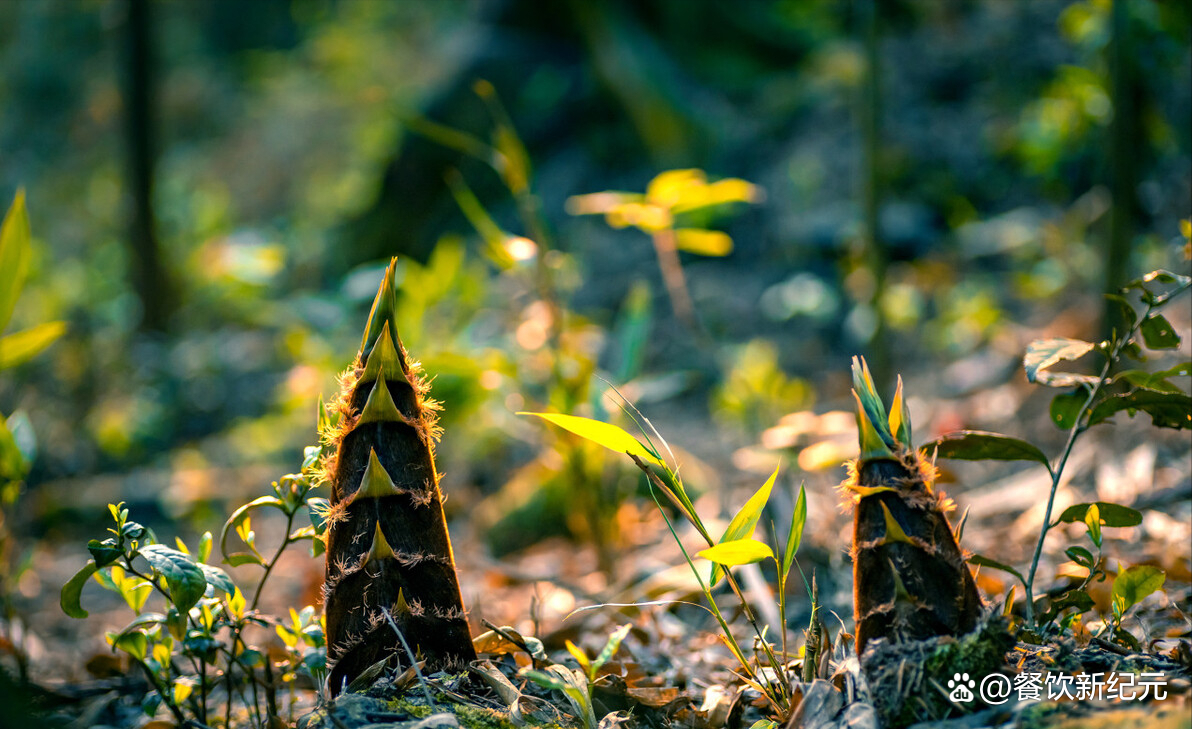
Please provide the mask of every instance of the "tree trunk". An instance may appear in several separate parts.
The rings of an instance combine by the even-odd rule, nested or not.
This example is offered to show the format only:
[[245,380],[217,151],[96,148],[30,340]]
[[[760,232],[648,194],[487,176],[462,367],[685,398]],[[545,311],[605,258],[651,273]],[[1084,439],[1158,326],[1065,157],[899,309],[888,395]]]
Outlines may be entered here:
[[475,658],[454,564],[433,457],[437,404],[425,398],[426,388],[398,338],[395,323],[395,260],[390,263],[374,303],[358,357],[342,380],[340,425],[324,437],[336,446],[326,471],[331,490],[324,594],[330,670],[328,685],[332,696],[375,663],[396,655],[399,665],[409,665],[397,629],[431,671],[459,667]]

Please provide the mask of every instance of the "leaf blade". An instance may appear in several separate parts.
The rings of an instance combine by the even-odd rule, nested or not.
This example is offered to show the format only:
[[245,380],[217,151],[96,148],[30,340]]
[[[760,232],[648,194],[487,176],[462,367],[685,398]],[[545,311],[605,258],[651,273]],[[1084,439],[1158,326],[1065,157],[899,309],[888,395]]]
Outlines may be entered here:
[[772,549],[764,543],[751,538],[747,538],[718,544],[697,552],[697,556],[728,567],[745,565],[758,562],[768,558],[773,559],[774,555]]
[[922,449],[929,453],[934,450],[938,457],[957,460],[991,460],[1014,461],[1021,460],[1039,463],[1050,468],[1050,463],[1046,455],[1036,445],[1020,439],[993,432],[972,430],[966,430],[948,434],[924,445]]
[[23,287],[31,255],[31,234],[25,202],[25,190],[19,189],[0,226],[0,272],[4,272],[5,276],[0,276],[0,332],[4,329],[10,320],[17,299]]
[[37,355],[65,333],[67,326],[65,321],[51,321],[0,338],[0,369],[6,369],[22,364]]
[[516,414],[535,416],[615,452],[635,455],[642,459],[662,465],[662,460],[656,455],[648,450],[642,443],[625,431],[617,426],[593,419],[563,414],[548,413],[519,412]]
[[[751,536],[758,522],[769,499],[780,468],[777,467],[766,481],[746,502],[734,516],[717,543],[722,543],[739,540]],[[710,586],[714,586],[723,575],[723,570],[719,565],[714,563],[710,578]]]

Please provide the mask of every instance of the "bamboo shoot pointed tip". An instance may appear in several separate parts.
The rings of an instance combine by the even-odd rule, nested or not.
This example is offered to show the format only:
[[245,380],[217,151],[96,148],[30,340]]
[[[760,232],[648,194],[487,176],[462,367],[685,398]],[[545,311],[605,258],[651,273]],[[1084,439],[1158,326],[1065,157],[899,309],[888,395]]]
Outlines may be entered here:
[[364,370],[358,379],[362,382],[374,381],[384,372],[389,374],[391,379],[408,383],[403,364],[402,358],[396,345],[396,338],[391,331],[389,322],[385,320],[382,324],[380,332],[366,358]]
[[397,488],[391,477],[380,461],[374,448],[370,448],[369,460],[356,492],[351,497],[352,501],[361,498],[380,498],[401,494],[401,490]]
[[367,553],[362,560],[362,564],[366,565],[376,561],[395,558],[395,554],[388,542],[381,527],[379,520],[376,524],[371,545]]
[[912,540],[905,532],[896,520],[889,509],[884,502],[879,502],[882,509],[885,522],[886,531],[884,539],[884,543],[891,543],[900,542],[909,544],[913,544]]
[[357,426],[373,422],[405,422],[390,393],[383,372],[378,372],[378,376],[356,423]]
[[396,323],[394,319],[397,307],[396,286],[396,271],[397,257],[392,257],[383,276],[372,306],[362,341],[359,356],[362,361],[368,358],[373,346],[378,339],[384,324],[392,322],[391,333],[396,340]]

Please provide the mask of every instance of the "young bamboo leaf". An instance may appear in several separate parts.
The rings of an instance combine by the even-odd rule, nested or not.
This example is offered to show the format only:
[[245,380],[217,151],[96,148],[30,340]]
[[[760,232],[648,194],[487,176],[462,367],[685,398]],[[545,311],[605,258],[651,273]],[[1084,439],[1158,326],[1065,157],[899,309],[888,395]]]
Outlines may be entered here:
[[54,321],[41,324],[0,338],[0,369],[4,369],[14,367],[27,361],[37,355],[62,335],[66,330],[66,323],[62,321]]
[[1165,581],[1165,575],[1164,571],[1156,567],[1148,565],[1138,565],[1120,572],[1113,582],[1111,597],[1114,606],[1118,614],[1122,615],[1129,609],[1162,587]]
[[82,619],[87,617],[89,613],[81,607],[81,590],[91,576],[95,574],[99,569],[94,562],[89,562],[77,572],[63,587],[60,592],[60,606],[64,613],[73,618]]
[[1134,509],[1117,504],[1101,501],[1092,503],[1081,503],[1070,506],[1060,515],[1056,523],[1071,523],[1084,522],[1090,507],[1096,506],[1099,514],[1100,521],[1104,526],[1116,528],[1137,526],[1142,523],[1142,514]]
[[4,272],[0,277],[0,332],[8,324],[16,301],[23,286],[31,256],[30,229],[25,203],[24,189],[20,189],[17,193],[0,226],[0,272]]
[[577,646],[570,640],[565,640],[565,646],[568,651],[577,662],[581,670],[591,677],[593,672],[590,669],[590,662],[587,656],[582,649]]
[[1029,382],[1036,382],[1040,370],[1044,370],[1062,360],[1075,360],[1085,355],[1094,348],[1094,344],[1086,341],[1064,338],[1054,338],[1042,340],[1036,340],[1029,345],[1024,359],[1024,366]]
[[764,543],[751,538],[747,538],[727,542],[723,542],[698,552],[697,556],[727,567],[737,566],[759,562],[767,558],[774,559],[774,555],[772,549]]
[[992,460],[1013,461],[1020,460],[1036,462],[1049,467],[1049,461],[1046,455],[1036,446],[1026,441],[1008,436],[991,432],[967,430],[948,434],[923,446],[922,450],[929,454],[934,451],[940,458],[964,460]]
[[[889,424],[885,409],[880,397],[877,393],[870,371],[864,358],[854,356],[852,362],[852,375],[854,386],[854,392],[859,408],[857,415],[859,428],[861,432],[862,458],[879,456],[867,456],[867,452],[877,453],[880,449],[873,445],[867,448],[865,443],[876,435],[892,455],[897,446],[894,436],[889,429]],[[873,433],[867,433],[872,429]]]
[[187,611],[199,601],[206,589],[207,581],[202,569],[179,551],[160,545],[148,545],[140,549],[140,554],[165,578],[171,598],[180,611]]
[[663,463],[659,457],[650,451],[635,438],[617,426],[587,418],[562,414],[518,412],[517,415],[528,415],[538,417],[615,452],[633,454],[644,460],[659,464]]
[[797,498],[785,548],[781,570],[784,577],[788,575],[796,554],[800,546],[807,515],[805,488],[801,483],[799,494]]
[[999,570],[1010,574],[1014,576],[1024,584],[1027,582],[1019,571],[1008,565],[981,555],[973,554],[966,560],[971,564]]
[[596,659],[592,662],[590,674],[594,677],[601,667],[607,663],[619,649],[621,644],[631,629],[631,624],[625,624],[611,633],[605,645]]
[[[743,539],[752,535],[757,524],[769,499],[780,468],[776,467],[774,471],[762,486],[750,497],[733,518],[718,542],[723,543]],[[714,586],[723,575],[723,570],[718,564],[714,564],[709,579],[709,586]]]
[[1139,327],[1146,345],[1149,349],[1169,349],[1178,347],[1180,343],[1180,338],[1166,318],[1159,314],[1151,314],[1142,321]]

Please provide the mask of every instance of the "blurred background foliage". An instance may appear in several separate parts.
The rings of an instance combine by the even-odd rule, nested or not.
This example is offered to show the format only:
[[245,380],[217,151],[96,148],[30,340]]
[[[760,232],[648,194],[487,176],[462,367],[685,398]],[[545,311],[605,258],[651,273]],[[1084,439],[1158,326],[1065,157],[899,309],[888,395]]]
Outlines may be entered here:
[[[688,481],[713,490],[719,479],[701,461],[749,466],[744,453],[787,413],[844,406],[848,356],[866,352],[878,372],[928,376],[940,398],[1003,382],[1020,360],[1023,334],[1067,314],[1070,335],[1095,336],[1106,282],[1162,266],[1184,270],[1178,226],[1192,200],[1192,66],[1189,4],[1154,0],[965,0],[961,2],[802,0],[600,2],[300,0],[48,0],[0,5],[0,195],[26,188],[35,249],[12,329],[61,318],[69,330],[45,355],[0,374],[0,413],[24,412],[39,447],[22,494],[28,549],[93,530],[109,501],[123,500],[193,532],[212,527],[231,503],[297,465],[314,436],[315,404],[354,355],[362,322],[388,256],[400,255],[401,336],[445,404],[439,460],[451,515],[463,515],[498,556],[554,533],[596,544],[609,571],[617,545],[632,535],[624,498],[642,488],[637,475],[600,453],[513,416],[526,408],[619,418],[605,392],[610,382],[650,414],[671,441],[691,448]],[[644,235],[566,212],[568,197],[610,190],[641,192],[658,173],[679,167],[752,182],[765,198],[694,216],[692,227],[725,232],[707,256],[679,251],[698,328],[682,327],[667,299],[668,283]],[[34,575],[18,584],[27,605],[57,593]],[[474,154],[476,140],[500,153],[497,163]]]

